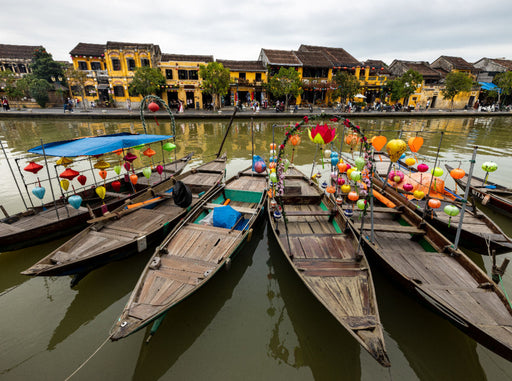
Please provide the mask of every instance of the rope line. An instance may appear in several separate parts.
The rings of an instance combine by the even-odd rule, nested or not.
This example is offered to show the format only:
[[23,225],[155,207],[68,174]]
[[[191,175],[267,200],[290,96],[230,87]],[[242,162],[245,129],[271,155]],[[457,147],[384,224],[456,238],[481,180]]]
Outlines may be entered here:
[[505,288],[503,284],[503,282],[500,274],[498,274],[499,280],[501,282],[499,282],[502,289],[508,302],[510,307],[512,308],[512,304],[509,298]]
[[68,376],[65,380],[66,381],[70,380],[76,373],[90,361],[105,344],[109,341],[110,337],[109,335],[104,342],[84,361],[73,373]]

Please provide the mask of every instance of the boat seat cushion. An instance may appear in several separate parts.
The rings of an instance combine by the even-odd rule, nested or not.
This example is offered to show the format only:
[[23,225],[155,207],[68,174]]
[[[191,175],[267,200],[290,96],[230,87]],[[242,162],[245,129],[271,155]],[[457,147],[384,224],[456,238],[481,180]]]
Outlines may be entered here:
[[242,214],[231,207],[231,206],[228,205],[215,208],[213,212],[213,227],[220,227],[230,229],[234,227],[241,218]]

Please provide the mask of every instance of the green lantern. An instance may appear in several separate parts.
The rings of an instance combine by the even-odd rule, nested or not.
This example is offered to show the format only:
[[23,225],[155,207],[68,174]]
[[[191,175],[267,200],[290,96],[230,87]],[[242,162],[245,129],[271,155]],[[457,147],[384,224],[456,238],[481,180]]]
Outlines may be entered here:
[[269,178],[271,182],[275,184],[277,181],[277,174],[275,172],[271,172],[273,173],[270,173]]
[[456,206],[452,205],[447,205],[446,207],[445,205],[444,211],[446,214],[450,216],[449,219],[448,227],[450,227],[451,218],[456,216],[459,214],[460,210]]
[[175,150],[176,149],[176,145],[170,142],[166,142],[168,143],[163,144],[162,148],[166,151],[170,152],[171,151]]
[[489,173],[496,171],[498,168],[498,167],[497,163],[490,161],[486,162],[485,161],[482,165],[482,169],[486,172],[486,175],[484,181],[484,186],[487,182],[487,178],[488,180]]
[[365,164],[366,164],[364,158],[362,157],[357,157],[355,160],[355,164],[356,168],[360,171],[363,169]]
[[363,210],[365,209],[366,204],[366,200],[362,199],[358,199],[356,204],[358,208],[358,209]]
[[113,167],[114,170],[117,175],[120,175],[121,170],[121,166],[119,165],[117,165]]
[[361,180],[362,176],[360,171],[352,171],[350,175],[351,180],[356,181],[357,181]]
[[142,170],[143,175],[148,179],[151,177],[152,172],[151,168],[147,167]]

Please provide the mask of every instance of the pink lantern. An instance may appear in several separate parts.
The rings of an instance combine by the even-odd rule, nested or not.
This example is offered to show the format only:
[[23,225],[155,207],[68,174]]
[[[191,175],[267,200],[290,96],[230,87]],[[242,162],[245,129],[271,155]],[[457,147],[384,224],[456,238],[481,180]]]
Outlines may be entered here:
[[388,174],[388,179],[398,184],[402,182],[404,178],[404,176],[403,172],[402,172],[398,170],[394,171],[390,171],[389,176]]
[[156,170],[159,175],[161,175],[162,174],[164,169],[162,165],[157,165]]
[[125,162],[124,165],[123,165],[127,172],[128,171],[130,170],[130,166],[131,167],[129,162]]
[[138,157],[130,152],[129,152],[124,156],[123,160],[127,161],[127,162],[131,163]]
[[417,166],[417,170],[422,173],[426,172],[427,170],[428,172],[429,166],[426,164],[422,163]]
[[414,189],[413,185],[409,183],[406,183],[402,186],[405,191],[410,192]]
[[154,102],[152,102],[148,105],[148,109],[152,112],[155,112],[159,110],[160,108],[158,104]]

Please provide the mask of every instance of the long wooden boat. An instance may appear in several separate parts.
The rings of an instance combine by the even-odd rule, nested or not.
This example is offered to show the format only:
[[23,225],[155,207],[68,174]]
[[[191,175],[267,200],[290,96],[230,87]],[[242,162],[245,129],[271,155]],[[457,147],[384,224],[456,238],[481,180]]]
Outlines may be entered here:
[[[120,207],[109,214],[92,220],[97,221],[60,246],[47,256],[22,273],[23,275],[43,276],[85,274],[95,268],[110,262],[144,250],[160,239],[196,204],[222,182],[225,171],[226,161],[226,155],[223,156],[180,175],[169,179],[149,189],[142,194],[130,200],[128,204]],[[173,190],[179,180],[187,186],[192,194],[191,203],[183,207],[176,205],[175,194]]]
[[[398,207],[391,208],[384,205],[376,206],[373,211],[373,243],[371,239],[371,212],[362,217],[356,212],[349,221],[356,232],[360,232],[361,218],[364,218],[364,229],[361,233],[366,253],[383,267],[393,279],[399,282],[403,287],[477,341],[492,351],[512,362],[512,309],[506,296],[487,274],[483,271],[460,250],[454,250],[451,242],[427,222],[403,204],[402,199],[387,192],[386,197]],[[383,192],[381,188],[374,183],[375,191]]]
[[[162,319],[168,310],[203,286],[220,268],[226,264],[252,232],[252,227],[264,207],[267,183],[265,174],[257,174],[248,169],[228,181],[225,186],[211,194],[206,198],[181,222],[174,229],[157,249],[146,267],[132,293],[120,317],[111,330],[111,340],[118,340],[139,330],[157,319]],[[226,200],[232,209],[238,212],[231,222],[219,225],[215,219]],[[214,225],[210,225],[212,216]]]
[[[478,253],[486,255],[493,251],[497,254],[512,252],[512,241],[494,221],[478,209],[475,205],[467,204],[464,215],[460,235],[459,244],[463,247]],[[455,204],[458,208],[462,208],[461,198],[455,197],[455,192],[447,187],[438,191],[431,193],[432,197],[438,199],[441,203],[440,207],[435,210],[429,207],[425,200],[413,201],[412,195],[408,195],[393,187],[389,180],[385,189],[387,193],[391,193],[396,196],[401,195],[403,202],[421,216],[449,239],[454,240],[460,220],[460,215],[452,217],[443,212],[445,205]],[[387,154],[379,152],[375,154],[376,162],[376,182],[382,187],[387,174],[390,161]],[[430,174],[424,174],[423,184],[428,184],[422,188],[428,191]],[[418,184],[417,178],[418,174],[412,174],[411,176],[416,176],[416,180],[412,179],[413,183]],[[406,168],[401,167],[402,172],[407,172]]]
[[[492,182],[490,182],[478,177],[472,176],[470,187],[470,191],[473,196],[477,198],[485,205],[507,216],[512,217],[512,188],[508,188]],[[461,188],[465,189],[467,185],[468,177],[467,175],[460,179],[455,180]],[[448,165],[445,165],[450,172],[453,168]]]
[[283,205],[282,218],[276,218],[276,208],[272,208],[270,198],[268,210],[271,226],[285,256],[297,274],[311,292],[358,342],[366,350],[383,366],[391,366],[386,351],[371,272],[363,251],[358,246],[357,238],[337,211],[335,205],[318,186],[310,181],[299,171],[290,167],[286,173],[284,194],[281,198]]
[[[140,180],[134,187],[129,181],[121,181],[121,187],[120,191],[114,191],[111,184],[116,178],[104,184],[107,191],[103,201],[92,188],[83,190],[77,193],[83,200],[82,205],[77,209],[70,206],[65,197],[61,197],[54,202],[48,202],[43,205],[30,208],[25,211],[0,219],[0,252],[21,249],[45,242],[79,231],[87,225],[87,221],[93,215],[97,217],[102,216],[102,208],[112,210],[120,206],[127,200],[143,193],[149,186],[153,186],[172,176],[181,173],[192,157],[192,153],[171,163],[167,163],[163,166],[164,176],[158,175],[155,169],[148,180],[141,173],[137,174]],[[109,136],[103,136],[97,138],[118,138],[120,146],[127,137],[143,137],[144,135],[117,134]],[[133,145],[138,145],[137,141],[144,140],[134,140]],[[97,142],[99,148],[103,143]],[[54,144],[49,142],[45,147]],[[78,141],[73,139],[72,143]]]

